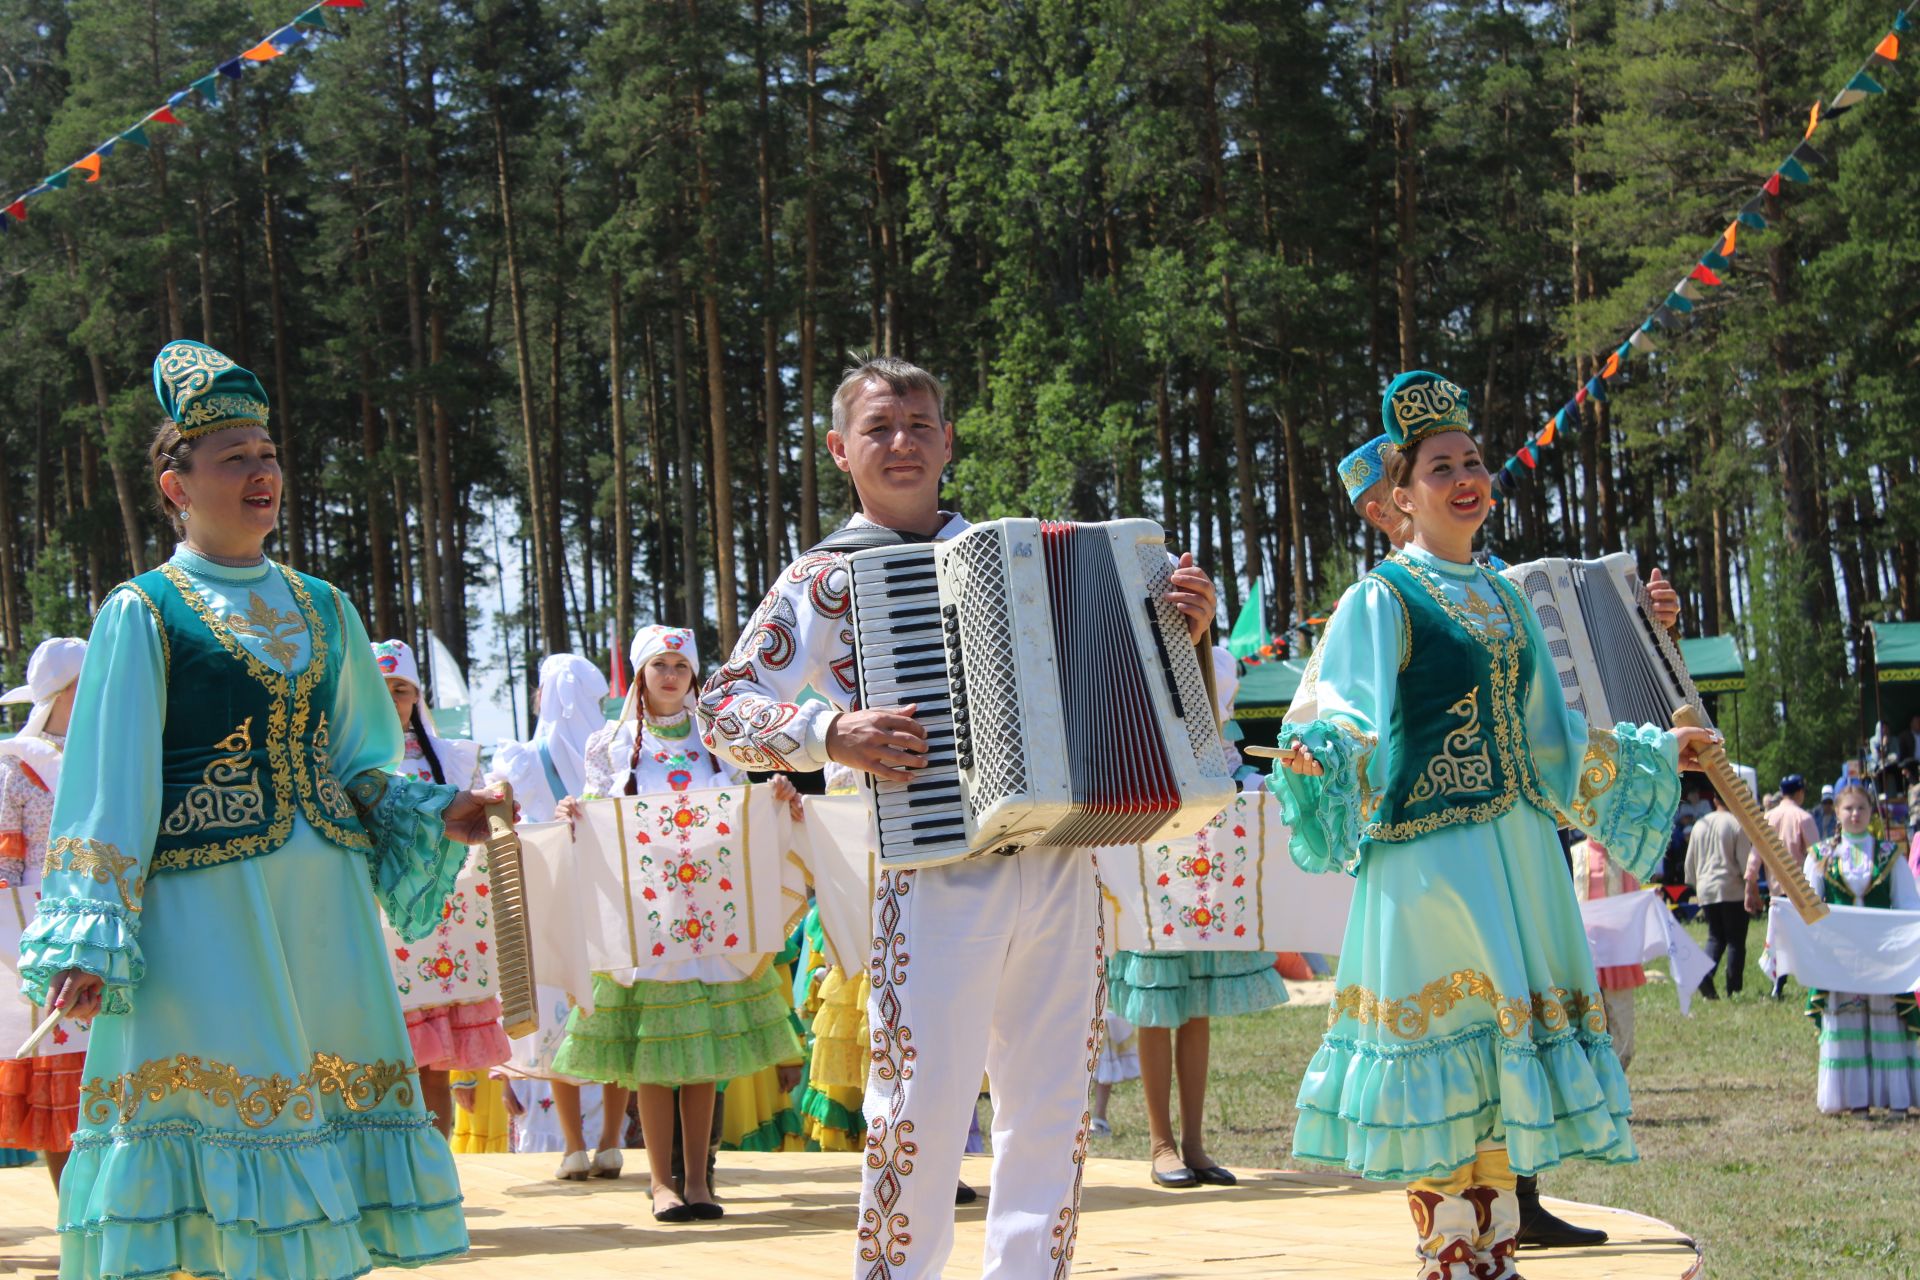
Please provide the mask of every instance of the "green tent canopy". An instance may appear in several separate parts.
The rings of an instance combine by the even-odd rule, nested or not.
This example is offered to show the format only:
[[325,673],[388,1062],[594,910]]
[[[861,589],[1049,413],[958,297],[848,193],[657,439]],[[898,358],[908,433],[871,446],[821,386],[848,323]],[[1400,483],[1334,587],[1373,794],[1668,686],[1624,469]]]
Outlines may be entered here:
[[1307,664],[1304,660],[1288,659],[1277,661],[1268,661],[1247,668],[1241,678],[1234,700],[1234,711],[1236,720],[1281,719],[1295,696]]
[[1735,639],[1731,636],[1718,635],[1680,640],[1680,648],[1682,657],[1697,689],[1703,694],[1744,691],[1746,687],[1744,662]]
[[1920,622],[1872,622],[1871,626],[1877,678],[1881,684],[1904,683],[1920,683]]

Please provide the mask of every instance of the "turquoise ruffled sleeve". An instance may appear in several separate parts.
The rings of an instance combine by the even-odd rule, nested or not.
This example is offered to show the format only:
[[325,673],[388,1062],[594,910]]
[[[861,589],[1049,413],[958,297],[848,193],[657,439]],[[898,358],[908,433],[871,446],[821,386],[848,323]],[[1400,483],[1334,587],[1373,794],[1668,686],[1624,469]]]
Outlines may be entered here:
[[350,603],[341,601],[340,617],[344,631],[343,658],[332,717],[338,776],[353,800],[373,845],[369,858],[375,891],[391,923],[404,941],[413,942],[428,935],[441,921],[444,903],[470,854],[467,846],[444,838],[443,812],[463,788],[392,775],[404,753],[404,735],[360,617]]
[[1378,810],[1383,783],[1389,775],[1391,745],[1380,727],[1390,725],[1399,671],[1407,657],[1405,613],[1390,589],[1370,577],[1346,591],[1316,652],[1321,655],[1315,690],[1317,718],[1303,723],[1283,722],[1278,741],[1283,750],[1303,743],[1323,769],[1321,776],[1298,775],[1276,760],[1267,784],[1277,797],[1291,834],[1289,849],[1295,863],[1308,872],[1358,871],[1362,852],[1362,832]]
[[22,991],[36,1004],[44,1004],[55,976],[73,968],[101,977],[103,1013],[130,1013],[133,993],[146,973],[139,938],[146,874],[159,824],[161,737],[167,703],[166,661],[158,621],[141,596],[124,588],[110,595],[97,617],[78,684],[51,825],[41,902],[20,943]]
[[1507,593],[1509,607],[1523,619],[1527,629],[1531,687],[1525,714],[1529,751],[1543,788],[1568,822],[1602,845],[1611,859],[1629,873],[1643,880],[1665,856],[1680,797],[1677,739],[1670,728],[1621,722],[1611,729],[1589,726],[1584,716],[1568,706],[1536,615],[1516,591]]

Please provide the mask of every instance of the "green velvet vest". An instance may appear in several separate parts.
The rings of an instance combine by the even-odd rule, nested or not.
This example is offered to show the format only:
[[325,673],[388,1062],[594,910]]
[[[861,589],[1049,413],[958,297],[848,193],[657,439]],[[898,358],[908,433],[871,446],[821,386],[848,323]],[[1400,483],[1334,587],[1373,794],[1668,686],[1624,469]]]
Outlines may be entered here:
[[[1822,873],[1820,886],[1824,899],[1830,905],[1854,906],[1855,899],[1839,869],[1839,858],[1843,837],[1837,835],[1817,846]],[[1874,878],[1860,904],[1869,907],[1888,909],[1892,907],[1891,879],[1892,863],[1899,855],[1897,843],[1882,840],[1875,843]]]
[[1391,721],[1392,764],[1374,821],[1362,833],[1370,841],[1405,842],[1454,824],[1490,821],[1510,810],[1520,795],[1552,817],[1556,807],[1544,798],[1526,743],[1523,714],[1531,683],[1526,654],[1525,605],[1498,575],[1487,574],[1504,605],[1505,619],[1497,609],[1466,608],[1447,598],[1436,574],[1398,554],[1379,566],[1370,576],[1392,591],[1402,608],[1401,660]]
[[[149,874],[201,868],[276,852],[288,840],[296,812],[328,840],[349,849],[371,848],[354,806],[333,774],[328,713],[334,705],[346,630],[337,595],[329,584],[274,564],[289,584],[309,640],[309,662],[291,677],[259,659],[242,644],[234,628],[249,629],[249,618],[216,615],[178,568],[166,564],[117,588],[137,595],[154,616],[161,637],[168,693],[162,737],[161,816]],[[316,595],[333,603],[324,614],[314,603]]]

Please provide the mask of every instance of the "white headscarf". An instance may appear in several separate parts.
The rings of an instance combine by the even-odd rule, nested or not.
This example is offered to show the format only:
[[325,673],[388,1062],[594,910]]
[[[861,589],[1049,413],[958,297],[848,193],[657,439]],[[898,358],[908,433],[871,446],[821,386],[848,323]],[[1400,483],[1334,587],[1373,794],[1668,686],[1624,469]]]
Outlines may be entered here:
[[0,743],[0,753],[13,755],[28,763],[49,791],[57,789],[62,756],[57,748],[45,740],[45,728],[58,695],[78,680],[88,642],[74,637],[56,637],[43,641],[32,654],[27,668],[27,683],[0,695],[0,704],[33,703],[33,709],[17,736]]
[[592,662],[573,654],[553,654],[544,659],[539,670],[540,715],[531,742],[536,748],[544,744],[568,795],[580,796],[585,786],[584,757],[587,738],[607,722],[602,703],[610,691],[607,679]]
[[699,673],[700,665],[695,634],[689,629],[650,625],[641,628],[632,639],[629,656],[633,677],[621,715],[622,721],[639,718],[643,707],[644,671],[646,663],[663,652],[676,652],[686,658],[693,668],[695,676],[686,694],[684,704],[691,711],[699,699]]
[[439,762],[444,782],[465,788],[471,784],[479,754],[478,744],[467,740],[442,738],[426,704],[416,654],[405,640],[390,639],[371,643],[371,649],[377,665],[385,678],[401,680],[411,685],[415,692],[419,722],[435,760]]

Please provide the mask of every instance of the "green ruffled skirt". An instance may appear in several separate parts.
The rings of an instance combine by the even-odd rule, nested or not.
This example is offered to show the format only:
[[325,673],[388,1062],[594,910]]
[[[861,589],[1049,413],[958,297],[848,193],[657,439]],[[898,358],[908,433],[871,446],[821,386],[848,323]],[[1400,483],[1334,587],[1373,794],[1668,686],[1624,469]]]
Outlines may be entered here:
[[1285,984],[1275,968],[1276,954],[1265,952],[1146,952],[1118,951],[1108,968],[1108,1007],[1138,1027],[1173,1029],[1194,1018],[1215,1018],[1256,1012],[1283,1004],[1288,999]]
[[780,970],[771,966],[758,977],[735,983],[709,984],[694,980],[671,982],[638,981],[629,988],[600,973],[593,976],[594,1013],[586,1015],[576,1008],[568,1021],[567,1034],[553,1062],[556,1073],[633,1089],[642,1084],[673,1086],[733,1080],[803,1056],[792,1026],[790,998]]

